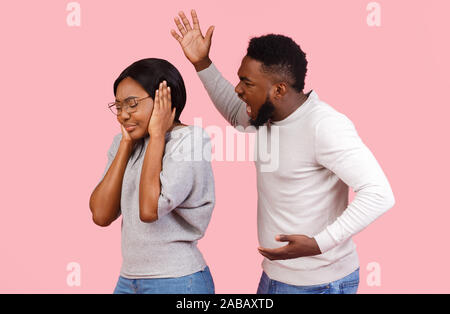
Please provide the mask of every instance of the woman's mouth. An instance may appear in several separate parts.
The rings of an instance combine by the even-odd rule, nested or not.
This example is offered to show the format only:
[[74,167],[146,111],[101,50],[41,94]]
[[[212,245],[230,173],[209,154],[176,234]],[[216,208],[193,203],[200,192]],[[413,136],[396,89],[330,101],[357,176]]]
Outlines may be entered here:
[[124,125],[124,126],[127,131],[127,132],[131,132],[136,129],[137,125]]

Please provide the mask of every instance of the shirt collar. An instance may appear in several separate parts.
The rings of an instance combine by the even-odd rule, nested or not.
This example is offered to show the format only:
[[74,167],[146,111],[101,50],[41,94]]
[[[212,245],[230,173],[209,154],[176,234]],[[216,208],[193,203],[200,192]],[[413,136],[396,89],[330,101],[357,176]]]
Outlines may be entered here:
[[296,120],[305,114],[312,105],[319,99],[317,93],[313,90],[312,89],[306,101],[293,112],[288,116],[284,119],[279,121],[272,121],[272,124],[278,126],[282,126],[290,123],[291,122]]

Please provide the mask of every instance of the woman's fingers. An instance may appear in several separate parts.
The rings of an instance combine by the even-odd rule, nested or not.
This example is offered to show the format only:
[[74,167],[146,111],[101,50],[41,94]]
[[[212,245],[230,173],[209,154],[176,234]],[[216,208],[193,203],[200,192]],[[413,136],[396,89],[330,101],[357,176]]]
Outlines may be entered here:
[[176,108],[173,108],[172,111],[171,120],[171,124],[173,124],[175,118],[176,112]]
[[169,106],[170,108],[172,104],[171,103],[171,90],[169,86],[167,89],[168,96],[167,98],[168,100]]
[[165,80],[163,83],[163,91],[164,105],[166,111],[168,108],[168,98],[167,83]]
[[164,87],[164,83],[160,83],[159,89],[160,101],[160,106],[162,110],[165,110],[165,102]]
[[165,110],[165,104],[166,100],[165,98],[166,96],[164,92],[164,82],[162,82],[161,84],[160,82],[159,88],[160,104],[160,108],[163,110]]
[[159,111],[160,107],[160,103],[159,90],[156,90],[155,94],[155,98],[153,111],[155,112]]
[[[171,106],[171,100],[170,87],[167,86],[167,82],[165,81],[164,81],[160,83],[160,84],[157,91],[156,92],[159,108],[160,110],[164,110],[166,112],[170,112]],[[155,98],[156,100],[156,95]]]
[[124,124],[121,124],[122,138],[123,139],[128,141],[132,141],[130,134],[128,132],[123,125]]
[[167,81],[162,81],[159,85],[155,92],[154,106],[149,125],[148,129],[150,134],[165,134],[169,130],[173,123],[176,111],[174,107],[172,110],[171,100],[170,89],[167,85]]

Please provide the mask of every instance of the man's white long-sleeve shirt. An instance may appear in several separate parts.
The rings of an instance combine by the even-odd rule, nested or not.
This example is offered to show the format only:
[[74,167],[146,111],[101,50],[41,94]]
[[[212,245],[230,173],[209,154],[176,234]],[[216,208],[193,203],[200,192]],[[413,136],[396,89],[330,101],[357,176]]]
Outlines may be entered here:
[[[295,111],[283,120],[259,128],[256,134],[255,159],[257,174],[258,206],[258,235],[260,246],[267,248],[278,248],[288,243],[275,241],[275,236],[279,234],[299,234],[314,237],[318,244],[322,254],[314,256],[285,260],[274,260],[264,259],[262,266],[269,278],[292,285],[313,285],[331,282],[342,278],[356,270],[360,266],[355,245],[351,237],[363,229],[394,205],[395,201],[389,182],[373,155],[359,137],[353,124],[347,117],[319,99],[315,92],[311,91],[307,100]],[[246,104],[239,99],[232,85],[225,79],[212,63],[208,68],[197,73],[215,106],[228,122],[235,127],[249,128],[249,118],[246,112]],[[348,198],[349,186],[355,193],[354,199],[349,205]]]

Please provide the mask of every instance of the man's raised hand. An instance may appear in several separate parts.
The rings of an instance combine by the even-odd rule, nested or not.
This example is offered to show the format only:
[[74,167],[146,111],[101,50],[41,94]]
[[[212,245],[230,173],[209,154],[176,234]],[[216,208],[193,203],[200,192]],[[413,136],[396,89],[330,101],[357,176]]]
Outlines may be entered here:
[[205,36],[202,35],[197,15],[194,9],[191,13],[193,24],[193,29],[184,12],[180,11],[178,16],[174,18],[175,23],[180,33],[179,35],[173,28],[171,31],[172,36],[178,41],[185,55],[192,64],[193,64],[197,71],[200,71],[206,68],[211,64],[211,60],[209,58],[209,54],[214,27],[215,26],[210,26],[207,31]]

